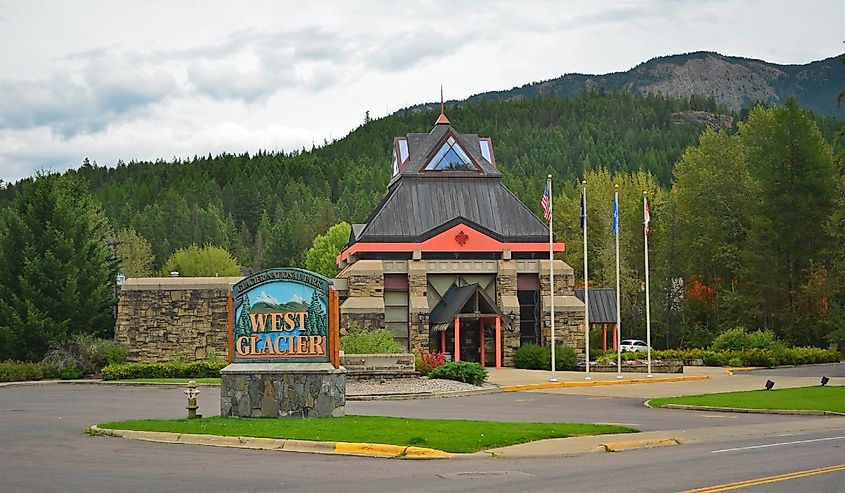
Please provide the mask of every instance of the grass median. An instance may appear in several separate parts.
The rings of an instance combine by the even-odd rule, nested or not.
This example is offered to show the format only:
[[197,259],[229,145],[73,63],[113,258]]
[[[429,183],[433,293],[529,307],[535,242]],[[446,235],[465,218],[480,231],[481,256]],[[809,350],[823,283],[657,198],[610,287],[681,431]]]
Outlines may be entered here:
[[763,410],[803,410],[826,411],[841,413],[845,413],[845,386],[814,386],[806,387],[720,393],[656,399],[650,401],[652,407],[662,407],[667,404],[675,404],[714,407],[756,409]]
[[[111,383],[138,383],[161,384],[171,384],[186,385],[192,379],[188,378],[138,378],[137,379],[133,379],[111,380],[106,382]],[[221,382],[221,378],[217,377],[210,377],[208,378],[196,378],[192,380],[199,384],[215,384],[219,385]]]
[[551,438],[562,438],[578,436],[636,432],[636,430],[623,426],[570,423],[543,423],[418,419],[374,416],[345,416],[337,418],[283,419],[255,418],[232,418],[214,417],[198,419],[158,420],[143,420],[103,423],[99,427],[111,429],[286,439],[341,442],[373,443],[431,448],[454,453],[465,453]]

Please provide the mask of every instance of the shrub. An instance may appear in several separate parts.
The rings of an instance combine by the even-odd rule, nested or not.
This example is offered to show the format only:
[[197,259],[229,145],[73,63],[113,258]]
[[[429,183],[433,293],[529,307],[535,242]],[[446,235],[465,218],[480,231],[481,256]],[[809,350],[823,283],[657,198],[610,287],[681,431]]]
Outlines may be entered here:
[[66,341],[53,345],[43,359],[44,363],[58,369],[63,378],[79,378],[85,375],[91,375],[96,373],[105,365],[125,362],[128,353],[126,349],[121,347],[112,341],[99,338],[86,334],[76,334]]
[[[529,369],[551,370],[551,349],[547,346],[542,346],[532,343],[528,343],[519,347],[516,352],[514,358],[514,364],[516,368]],[[556,346],[555,355],[555,364],[556,370],[574,370],[576,367],[576,356],[575,352],[572,348],[560,345]]]
[[424,376],[429,375],[431,371],[443,364],[445,361],[445,354],[441,352],[435,352],[431,353],[424,349],[416,353],[415,362],[417,371]]
[[386,329],[367,330],[356,325],[350,324],[346,335],[341,337],[340,345],[345,354],[389,354],[402,353],[406,352],[404,348],[394,340],[392,333]]
[[514,357],[514,364],[516,368],[525,369],[543,369],[550,368],[551,354],[548,348],[532,343],[527,343],[520,346],[516,351]]
[[227,362],[203,361],[188,363],[144,363],[110,364],[101,370],[103,380],[117,380],[147,378],[210,378],[219,377],[221,369],[227,366]]
[[615,363],[617,360],[617,352],[606,352],[596,357],[595,360],[596,364],[602,364]]
[[11,360],[0,362],[0,382],[29,381],[41,380],[47,378],[56,378],[60,376],[57,369],[43,363],[22,362]]
[[839,353],[834,350],[811,347],[796,347],[790,348],[784,347],[780,342],[776,342],[768,348],[750,347],[739,350],[722,350],[718,351],[699,349],[683,349],[654,351],[653,356],[658,359],[702,359],[707,366],[773,366],[791,364],[807,364],[833,362],[839,361]]
[[[576,353],[571,347],[565,346],[557,346],[555,353],[555,362],[556,370],[569,371],[576,369]],[[551,368],[549,365],[549,371]]]
[[729,350],[740,350],[748,347],[748,339],[746,331],[742,328],[732,328],[724,331],[715,338],[709,348],[714,351]]
[[768,350],[774,353],[778,353],[786,348],[781,342],[777,340],[773,332],[769,331],[758,330],[753,332],[747,332],[741,328],[735,328],[726,330],[716,337],[709,348],[714,351],[722,351],[726,350],[735,351],[754,349]]
[[435,378],[459,381],[479,385],[483,384],[486,380],[488,375],[487,371],[478,363],[460,361],[462,362],[451,362],[445,363],[437,367],[429,374],[429,378]]

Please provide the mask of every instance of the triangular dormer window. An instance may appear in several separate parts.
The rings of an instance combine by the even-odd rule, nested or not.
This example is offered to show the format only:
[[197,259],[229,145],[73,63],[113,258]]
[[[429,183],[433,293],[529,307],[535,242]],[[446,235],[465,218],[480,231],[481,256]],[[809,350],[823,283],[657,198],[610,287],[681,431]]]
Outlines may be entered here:
[[429,161],[423,170],[428,171],[478,171],[478,167],[473,162],[454,137],[450,135],[437,152]]

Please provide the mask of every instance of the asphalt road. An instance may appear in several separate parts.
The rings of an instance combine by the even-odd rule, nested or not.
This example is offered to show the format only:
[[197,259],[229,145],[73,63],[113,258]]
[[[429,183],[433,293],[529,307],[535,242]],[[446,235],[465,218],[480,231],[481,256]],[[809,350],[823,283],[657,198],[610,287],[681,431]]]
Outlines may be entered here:
[[760,375],[772,377],[778,376],[801,377],[817,377],[821,375],[827,376],[831,378],[836,377],[845,377],[845,364],[839,363],[831,364],[809,365],[791,367],[785,367],[766,369],[760,369],[747,372],[751,375]]
[[[303,454],[150,443],[106,437],[88,437],[82,432],[86,426],[108,420],[150,417],[178,417],[184,415],[184,397],[178,388],[96,386],[91,384],[0,387],[0,492],[103,491],[137,492],[162,491],[318,492],[357,491],[459,492],[574,491],[585,489],[607,491],[677,491],[845,463],[845,436],[827,433],[681,446],[617,453],[598,453],[562,458],[526,459],[459,459],[440,461],[409,461]],[[717,418],[681,411],[648,410],[634,399],[598,399],[582,396],[516,393],[429,400],[349,403],[349,413],[444,417],[463,416],[482,419],[635,422],[640,429],[661,429],[775,421],[786,418],[766,415],[751,415]],[[841,470],[748,488],[744,491],[845,491],[845,473]],[[218,406],[216,388],[204,388],[200,396],[200,411],[208,414]]]

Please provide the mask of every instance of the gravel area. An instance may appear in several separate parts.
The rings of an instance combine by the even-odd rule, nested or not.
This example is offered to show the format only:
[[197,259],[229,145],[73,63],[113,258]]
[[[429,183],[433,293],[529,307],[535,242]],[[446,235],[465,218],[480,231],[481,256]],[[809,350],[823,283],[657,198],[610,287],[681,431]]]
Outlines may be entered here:
[[346,396],[375,395],[410,394],[423,394],[471,391],[496,388],[490,384],[485,384],[481,387],[466,383],[448,380],[421,378],[403,378],[401,379],[389,379],[381,383],[377,380],[354,381],[348,380],[346,386]]

